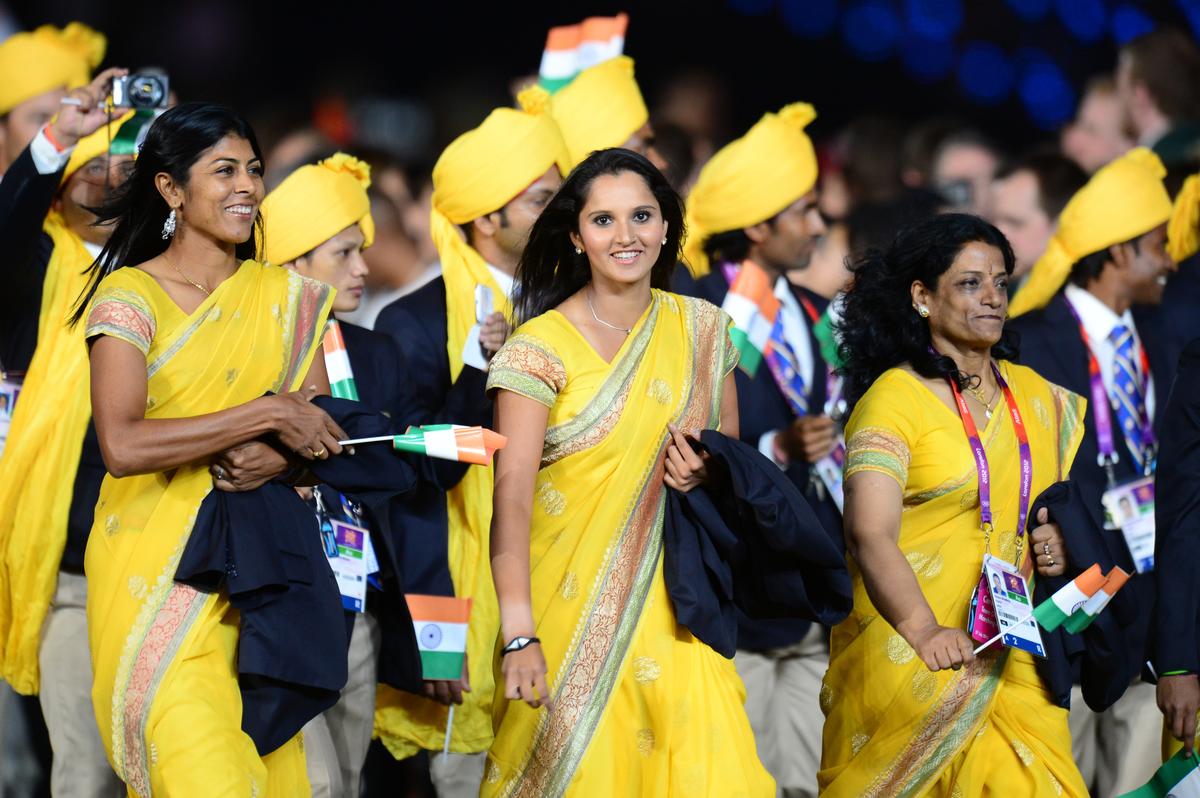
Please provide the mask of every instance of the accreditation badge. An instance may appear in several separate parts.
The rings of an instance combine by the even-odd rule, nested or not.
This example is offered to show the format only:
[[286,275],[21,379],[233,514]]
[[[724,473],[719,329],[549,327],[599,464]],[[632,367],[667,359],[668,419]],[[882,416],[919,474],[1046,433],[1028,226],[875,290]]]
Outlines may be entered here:
[[1155,499],[1154,476],[1148,476],[1110,488],[1102,496],[1102,502],[1105,512],[1105,528],[1111,530],[1119,529],[1122,533],[1138,574],[1154,570],[1155,528]]
[[1012,565],[990,555],[984,555],[984,576],[987,581],[988,595],[992,604],[1002,644],[1009,647],[1023,650],[1042,657],[1046,655],[1039,628],[1032,616],[1032,593],[1025,577]]
[[332,556],[326,551],[327,558],[334,574],[341,594],[344,609],[355,612],[363,612],[365,608],[368,572],[371,547],[369,540],[369,533],[366,529],[333,519],[330,523],[334,537],[336,553]]

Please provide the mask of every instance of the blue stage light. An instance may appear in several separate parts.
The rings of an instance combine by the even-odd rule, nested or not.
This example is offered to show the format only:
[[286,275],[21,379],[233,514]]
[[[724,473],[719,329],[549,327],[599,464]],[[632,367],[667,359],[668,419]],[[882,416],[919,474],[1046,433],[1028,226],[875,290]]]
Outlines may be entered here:
[[1045,17],[1050,10],[1051,6],[1051,0],[1007,0],[1008,6],[1020,17],[1026,21],[1038,21]]
[[911,77],[922,82],[933,82],[946,77],[955,67],[956,50],[952,40],[932,40],[914,36],[907,36],[901,47],[901,56],[904,66]]
[[971,99],[981,104],[996,104],[1006,99],[1012,91],[1015,78],[1015,68],[1011,60],[999,46],[988,42],[972,42],[965,47],[958,67],[958,81],[965,94]]
[[759,16],[769,13],[776,6],[776,0],[729,0],[729,4],[732,9],[744,15]]
[[883,0],[860,0],[846,9],[842,23],[843,36],[848,47],[854,55],[865,61],[879,61],[884,60],[893,54],[901,34],[901,21],[893,6]]
[[795,35],[807,38],[822,38],[832,33],[836,23],[838,0],[781,0],[781,14],[786,25]]
[[1110,25],[1112,36],[1117,45],[1122,45],[1143,34],[1153,31],[1156,27],[1155,22],[1137,7],[1130,4],[1123,4],[1114,9]]
[[1107,15],[1104,0],[1056,0],[1055,4],[1057,13],[1061,21],[1074,38],[1086,42],[1097,42],[1105,33],[1107,26]]
[[1054,129],[1068,121],[1072,117],[1076,102],[1075,92],[1062,70],[1047,56],[1029,63],[1022,69],[1018,84],[1018,94],[1029,115],[1041,129]]
[[960,0],[905,0],[905,16],[909,32],[927,40],[950,40],[958,33],[963,21],[963,8]]

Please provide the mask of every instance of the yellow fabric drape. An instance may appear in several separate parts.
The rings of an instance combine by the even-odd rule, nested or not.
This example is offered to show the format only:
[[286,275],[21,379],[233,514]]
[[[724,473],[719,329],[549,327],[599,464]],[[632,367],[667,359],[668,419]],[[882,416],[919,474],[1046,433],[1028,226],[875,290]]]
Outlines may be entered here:
[[[204,462],[166,472],[104,479],[86,554],[89,640],[94,670],[93,700],[100,732],[114,770],[137,796],[298,795],[308,791],[300,736],[263,758],[241,728],[241,703],[236,670],[238,618],[225,593],[207,594],[174,582],[174,573],[199,507],[213,485]],[[103,280],[88,317],[86,336],[109,335],[128,342],[145,352],[147,367],[147,418],[191,417],[241,405],[270,392],[298,390],[320,345],[333,297],[332,288],[281,269],[246,260],[235,274],[219,286],[194,312],[185,315],[150,275],[135,268],[121,268]]]
[[744,689],[731,662],[691,636],[675,619],[662,574],[661,559],[665,496],[663,460],[669,422],[688,429],[718,426],[724,379],[736,364],[736,351],[728,337],[728,317],[707,303],[657,291],[650,306],[611,363],[605,363],[564,316],[553,310],[523,325],[492,360],[488,388],[512,391],[549,406],[548,428],[533,499],[530,552],[533,615],[547,663],[553,710],[535,710],[497,694],[494,716],[497,731],[485,773],[482,796],[602,795],[639,796],[745,795],[774,796],[774,783],[759,762],[744,706]]
[[339,152],[315,165],[305,165],[293,172],[264,199],[262,206],[265,258],[270,264],[282,266],[306,254],[357,222],[365,238],[364,249],[373,243],[375,230],[366,189],[371,185],[369,165],[345,153]]
[[1200,252],[1200,174],[1187,177],[1173,204],[1171,217],[1168,223],[1168,232],[1167,251],[1171,258],[1178,263]]
[[38,655],[43,624],[55,589],[59,565],[66,542],[67,523],[80,451],[91,413],[88,358],[81,327],[68,327],[68,319],[87,284],[86,270],[93,259],[78,236],[68,229],[58,213],[51,212],[42,227],[54,245],[43,283],[37,343],[13,416],[0,467],[0,651],[0,674],[14,689],[23,694],[37,694],[40,681]]
[[803,130],[816,118],[816,110],[808,103],[798,102],[784,107],[777,113],[768,113],[743,136],[718,151],[702,169],[686,203],[688,234],[684,249],[685,260],[694,275],[698,277],[708,273],[711,267],[704,251],[704,243],[713,235],[755,225],[773,217],[813,189],[818,175],[818,164],[811,140]]
[[[871,603],[857,561],[848,557],[854,589],[854,610],[832,633],[830,664],[819,698],[826,717],[819,785],[828,798],[916,795],[975,798],[985,795],[1086,796],[1087,791],[1072,759],[1066,710],[1055,706],[1041,682],[1030,654],[994,646],[960,671],[930,672],[913,650]],[[978,582],[985,546],[981,525],[975,464],[957,414],[907,371],[892,369],[880,377],[856,406],[847,426],[846,479],[864,470],[890,475],[904,490],[898,542],[940,624],[963,628],[971,596]],[[1084,400],[1045,381],[1029,369],[1004,362],[1001,367],[1018,404],[1031,442],[1033,497],[1068,474],[1083,433]],[[1007,412],[996,412],[981,434],[990,464],[992,501],[995,523],[990,552],[1011,562],[1017,557],[1016,531],[1019,497],[1020,464],[1016,436]]]
[[[496,108],[479,127],[462,135],[445,150],[434,166],[431,233],[440,257],[447,307],[447,351],[452,381],[457,379],[463,368],[462,352],[475,321],[475,289],[478,284],[491,288],[495,310],[511,318],[512,306],[478,252],[468,244],[458,227],[502,208],[556,164],[563,170],[567,156],[558,127],[545,111],[546,92],[536,87],[521,93],[522,110]],[[493,681],[490,660],[499,622],[495,593],[491,580],[489,550],[493,471],[492,467],[472,467],[447,497],[449,524],[449,567],[457,596],[473,598],[467,648],[472,691],[464,696],[464,704],[456,710],[450,750],[457,752],[483,752],[492,740],[490,717]],[[405,694],[381,684],[377,698],[376,733],[395,757],[401,760],[421,750],[441,750],[446,729],[447,709],[423,698]]]
[[595,150],[624,146],[628,139],[648,122],[649,114],[634,74],[634,60],[622,55],[581,71],[569,84],[552,95],[550,111],[561,129],[570,160],[563,170],[564,176]]
[[90,80],[91,72],[102,62],[106,48],[106,38],[101,34],[80,22],[72,22],[60,29],[50,25],[44,25],[31,32],[17,33],[0,43],[0,114],[6,114],[16,106],[39,95],[56,89],[82,86]]
[[1160,159],[1149,148],[1137,147],[1103,167],[1070,200],[1059,217],[1056,231],[1046,251],[1035,264],[1025,285],[1017,292],[1009,306],[1009,316],[1013,317],[1043,307],[1066,282],[1073,264],[1081,258],[1137,237],[1168,221],[1171,216],[1172,205],[1162,181],[1167,173]]

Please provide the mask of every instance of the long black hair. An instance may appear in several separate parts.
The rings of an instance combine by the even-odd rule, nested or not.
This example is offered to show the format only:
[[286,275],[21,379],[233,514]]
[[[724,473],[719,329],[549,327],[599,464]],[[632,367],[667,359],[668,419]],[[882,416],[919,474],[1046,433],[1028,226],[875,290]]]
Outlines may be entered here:
[[[977,216],[962,214],[942,214],[901,230],[886,249],[870,249],[851,264],[853,284],[845,295],[841,320],[837,325],[847,401],[854,403],[885,370],[908,362],[918,374],[930,378],[953,378],[964,389],[972,380],[959,370],[951,357],[933,353],[928,323],[912,308],[911,285],[920,280],[931,292],[967,243],[978,242],[998,248],[1003,258],[1006,272],[1011,275],[1016,262],[1009,242],[997,228]],[[993,358],[1014,359],[1017,354],[1017,337],[1007,328],[992,349]]]
[[[152,123],[139,150],[131,175],[95,213],[97,218],[96,224],[115,223],[111,236],[96,260],[89,269],[90,280],[72,315],[71,323],[75,325],[84,314],[102,278],[119,268],[143,263],[163,253],[171,242],[161,234],[170,209],[155,185],[155,175],[165,172],[179,185],[186,186],[191,168],[205,152],[227,135],[247,139],[256,157],[263,158],[252,127],[240,114],[222,105],[190,101],[168,109]],[[235,253],[239,260],[255,258],[262,225],[260,214],[250,239],[235,246]]]
[[679,260],[684,232],[683,201],[660,171],[645,157],[627,149],[612,148],[594,152],[570,173],[532,227],[528,242],[516,270],[515,321],[520,324],[552,309],[583,288],[592,279],[587,254],[577,254],[569,234],[579,232],[579,215],[586,202],[593,182],[600,176],[631,172],[642,177],[657,201],[667,225],[666,242],[651,270],[651,286],[667,291],[671,274]]

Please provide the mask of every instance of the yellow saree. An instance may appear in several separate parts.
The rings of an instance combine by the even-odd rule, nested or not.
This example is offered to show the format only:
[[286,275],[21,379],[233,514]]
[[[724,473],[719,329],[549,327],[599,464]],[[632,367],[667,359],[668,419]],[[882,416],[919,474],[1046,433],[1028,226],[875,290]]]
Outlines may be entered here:
[[661,554],[665,493],[663,460],[669,421],[686,428],[714,428],[718,423],[724,379],[737,361],[727,333],[728,318],[709,303],[655,291],[651,304],[611,363],[606,363],[565,317],[553,310],[523,325],[491,362],[488,386],[524,395],[550,408],[531,521],[531,576],[534,617],[547,663],[554,708],[534,710],[522,702],[508,702],[498,688],[494,708],[496,735],[485,771],[483,796],[608,795],[633,796],[694,795],[773,796],[774,784],[759,762],[744,706],[744,690],[732,664],[677,624],[662,575]]
[[[930,672],[903,638],[875,611],[855,560],[848,558],[854,589],[854,610],[832,633],[830,664],[819,698],[826,717],[819,782],[823,796],[840,797],[928,795],[967,798],[987,795],[1088,796],[1072,757],[1066,710],[1054,705],[1037,674],[1032,655],[994,645],[962,670]],[[976,469],[959,416],[907,371],[892,369],[882,375],[858,403],[847,425],[846,479],[863,470],[891,475],[904,489],[899,543],[939,623],[964,628],[970,599],[979,579],[985,544],[981,530]],[[1020,366],[1002,362],[1001,369],[1012,390],[1029,435],[1033,460],[1032,493],[1034,497],[1068,473],[1083,432],[1084,401]],[[990,545],[993,555],[1015,560],[1020,471],[1017,439],[1008,414],[1001,408],[981,432],[990,465],[995,528]]]
[[[95,673],[92,701],[111,764],[135,796],[292,796],[306,793],[307,781],[300,737],[261,759],[249,737],[241,731],[241,703],[236,668],[238,617],[224,594],[207,594],[174,582],[174,573],[199,506],[212,487],[205,462],[167,472],[104,480],[86,553],[90,645]],[[191,314],[184,314],[152,277],[136,268],[122,268],[104,279],[90,309],[85,336],[109,335],[131,343],[146,355],[148,382],[146,418],[191,417],[240,405],[266,393],[298,390],[320,345],[320,334],[332,304],[332,288],[284,270],[247,261]]]
[[13,417],[0,468],[0,676],[19,693],[36,694],[40,679],[38,656],[44,622],[52,599],[67,536],[68,518],[79,459],[90,416],[88,355],[80,330],[67,326],[71,310],[87,283],[86,270],[92,259],[79,236],[68,229],[58,213],[50,212],[43,227],[54,245],[43,283],[37,345]]

